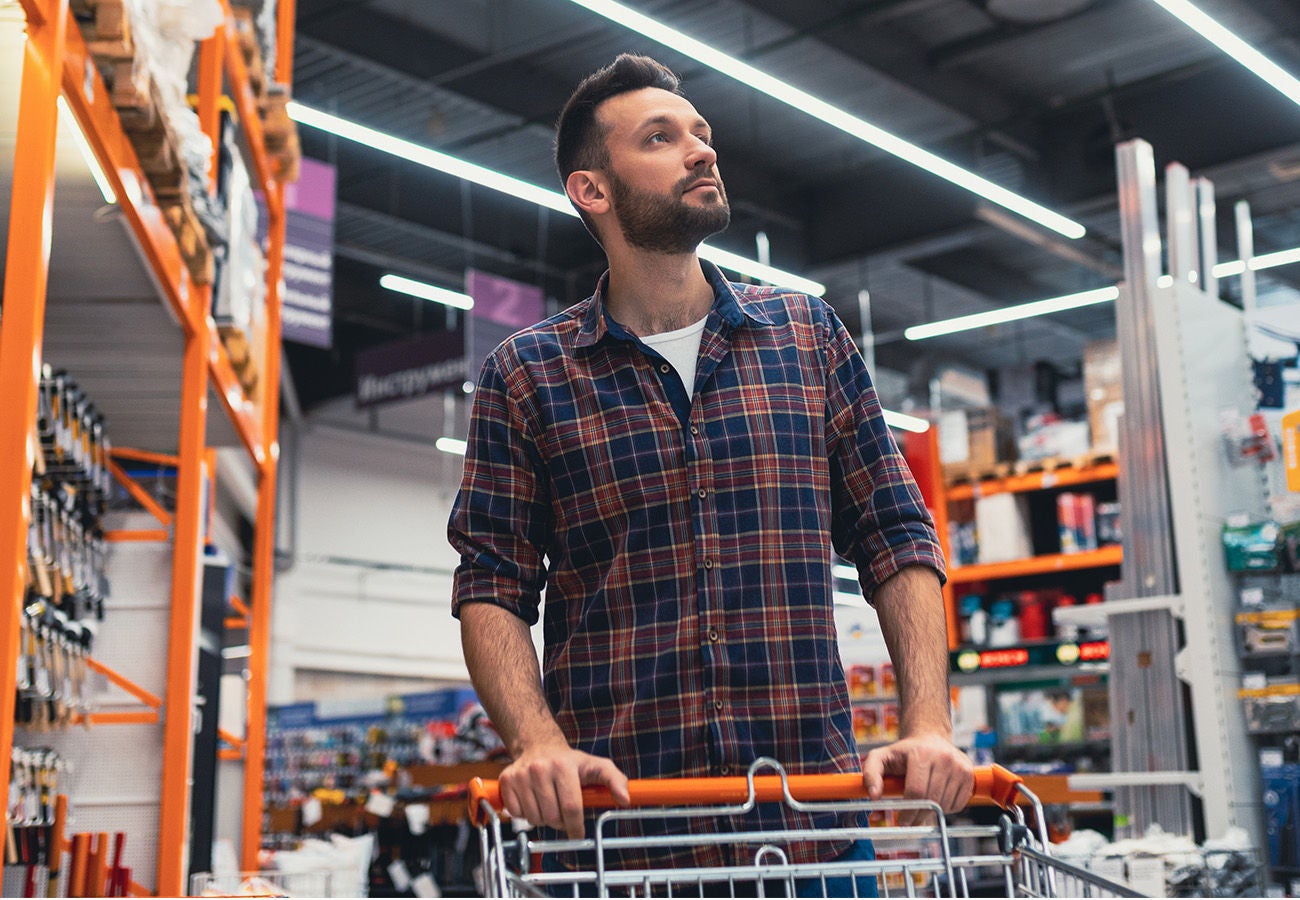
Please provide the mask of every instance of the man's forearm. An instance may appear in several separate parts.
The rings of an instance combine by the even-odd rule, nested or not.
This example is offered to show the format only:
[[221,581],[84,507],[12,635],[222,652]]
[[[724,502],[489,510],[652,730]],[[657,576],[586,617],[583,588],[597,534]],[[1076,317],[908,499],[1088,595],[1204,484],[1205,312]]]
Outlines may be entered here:
[[942,594],[937,575],[927,567],[913,566],[901,570],[877,589],[874,599],[883,634],[895,669],[900,701],[900,731],[903,738],[931,733],[951,737],[951,715],[948,682],[948,647]]
[[546,702],[535,648],[526,623],[505,609],[486,603],[470,603],[462,607],[460,614],[463,650],[467,666],[478,696],[511,755],[518,759],[528,745],[543,742],[565,742],[564,737]]

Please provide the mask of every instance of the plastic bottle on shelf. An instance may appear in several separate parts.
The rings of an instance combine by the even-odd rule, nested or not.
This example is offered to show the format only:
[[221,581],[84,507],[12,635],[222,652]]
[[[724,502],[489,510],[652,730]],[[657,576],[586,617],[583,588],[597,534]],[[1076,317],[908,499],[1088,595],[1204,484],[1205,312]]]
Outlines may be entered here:
[[983,607],[983,601],[981,596],[977,594],[967,594],[960,599],[961,627],[961,643],[977,646],[985,646],[988,641],[988,616]]
[[992,647],[1002,647],[1013,646],[1020,642],[1020,625],[1016,614],[1014,601],[1006,597],[999,597],[991,606],[989,615],[988,644]]
[[1042,640],[1048,638],[1048,617],[1041,593],[1033,590],[1026,590],[1019,593],[1019,636],[1021,641]]

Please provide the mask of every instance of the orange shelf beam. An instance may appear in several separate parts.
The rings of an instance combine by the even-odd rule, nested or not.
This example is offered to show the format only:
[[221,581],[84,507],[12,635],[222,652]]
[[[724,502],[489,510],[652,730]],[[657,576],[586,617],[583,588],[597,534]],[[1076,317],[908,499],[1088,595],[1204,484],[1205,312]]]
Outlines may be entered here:
[[160,710],[163,706],[163,700],[114,670],[93,658],[87,657],[85,661],[87,667],[107,677],[109,681],[126,691],[154,710]]
[[171,533],[166,530],[146,530],[110,530],[105,532],[105,540],[110,543],[147,542],[168,542],[171,538]]
[[988,479],[972,484],[953,485],[945,491],[948,501],[969,500],[979,496],[989,496],[1001,493],[1023,493],[1059,487],[1066,487],[1117,479],[1119,464],[1111,462],[1080,468],[1063,468],[1048,472],[1036,472],[1002,478]]
[[112,712],[92,713],[87,716],[79,714],[72,716],[72,724],[86,724],[90,726],[109,725],[133,725],[158,724],[161,720],[159,712],[155,711],[141,711],[139,712]]
[[164,467],[174,468],[179,464],[176,456],[136,448],[114,447],[111,451],[111,457],[138,462],[149,463]]
[[115,460],[108,458],[106,462],[107,467],[115,479],[127,490],[131,497],[168,529],[173,523],[172,515],[165,510],[137,481],[125,472]]
[[949,572],[949,579],[953,584],[1003,579],[1059,572],[1101,568],[1121,565],[1123,554],[1122,546],[1115,545],[1084,553],[1048,555],[1004,562],[971,565],[952,568]]

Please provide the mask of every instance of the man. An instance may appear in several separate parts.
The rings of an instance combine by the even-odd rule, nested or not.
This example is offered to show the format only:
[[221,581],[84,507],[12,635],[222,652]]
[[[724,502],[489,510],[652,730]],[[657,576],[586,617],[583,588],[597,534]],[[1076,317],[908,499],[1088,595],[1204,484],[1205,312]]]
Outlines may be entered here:
[[[870,794],[879,796],[883,774],[906,774],[906,793],[956,811],[970,798],[971,765],[951,742],[941,555],[928,514],[889,433],[860,355],[828,303],[788,290],[732,284],[695,254],[700,242],[728,226],[729,209],[707,123],[680,92],[676,76],[652,59],[625,55],[582,82],[557,124],[556,160],[568,197],[608,256],[609,269],[591,298],[508,339],[486,360],[475,397],[463,480],[448,532],[461,557],[452,599],[474,685],[514,759],[499,780],[508,812],[579,838],[585,831],[580,785],[601,784],[626,803],[627,778],[743,774],[757,756],[774,756],[793,773],[858,771],[859,762],[832,616],[832,549],[857,564],[866,597],[875,605],[895,665],[901,699],[901,741],[870,752],[861,768]],[[544,661],[540,673],[528,627],[535,622],[545,586]],[[777,811],[778,821],[804,826],[825,821]],[[724,858],[705,848],[691,858],[696,863]]]

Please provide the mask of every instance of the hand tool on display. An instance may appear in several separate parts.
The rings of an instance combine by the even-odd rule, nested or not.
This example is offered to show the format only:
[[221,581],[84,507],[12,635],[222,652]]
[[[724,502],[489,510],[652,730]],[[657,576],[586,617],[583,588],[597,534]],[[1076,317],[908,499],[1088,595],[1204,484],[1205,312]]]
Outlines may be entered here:
[[69,881],[67,889],[67,897],[85,897],[85,884],[87,860],[90,837],[89,833],[78,833],[72,836],[69,867]]
[[47,847],[47,875],[46,898],[53,898],[59,895],[62,859],[64,852],[64,833],[66,821],[67,801],[66,795],[56,794],[54,818]]
[[125,875],[126,871],[122,866],[125,838],[125,832],[118,832],[114,834],[112,863],[109,873],[109,879],[107,889],[107,896],[114,897],[125,897],[127,893],[127,881]]
[[93,846],[87,868],[86,894],[91,897],[105,897],[109,858],[109,834],[100,832],[93,835]]

